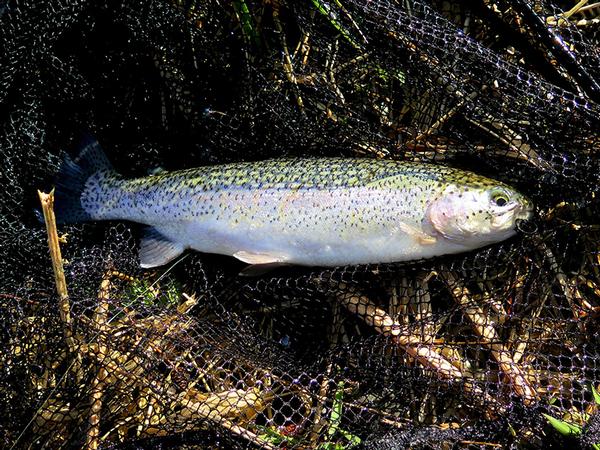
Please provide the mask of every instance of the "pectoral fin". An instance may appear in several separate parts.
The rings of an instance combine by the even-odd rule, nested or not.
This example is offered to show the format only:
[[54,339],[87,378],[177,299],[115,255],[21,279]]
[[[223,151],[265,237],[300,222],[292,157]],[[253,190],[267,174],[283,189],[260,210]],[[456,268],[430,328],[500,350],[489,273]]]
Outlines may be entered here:
[[405,233],[412,236],[418,242],[423,245],[431,245],[436,243],[438,239],[434,236],[432,236],[405,223],[399,222],[398,228]]
[[155,229],[151,227],[147,227],[141,240],[139,254],[141,268],[150,268],[160,266],[168,263],[183,253],[186,248],[181,244],[170,240]]

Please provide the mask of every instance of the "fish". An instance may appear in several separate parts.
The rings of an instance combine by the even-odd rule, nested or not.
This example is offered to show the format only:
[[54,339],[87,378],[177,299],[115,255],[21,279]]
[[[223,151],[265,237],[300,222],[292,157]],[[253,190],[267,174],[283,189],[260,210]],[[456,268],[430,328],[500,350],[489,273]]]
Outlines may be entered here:
[[155,268],[171,262],[187,250],[231,256],[247,264],[259,274],[262,269],[285,265],[316,266],[328,267],[410,261],[466,252],[506,240],[516,234],[517,221],[530,219],[534,210],[532,202],[524,195],[506,184],[465,170],[430,163],[362,158],[287,158],[206,166],[127,179],[117,173],[96,140],[87,137],[77,158],[65,157],[56,176],[55,210],[58,223],[74,223],[105,220],[133,221],[144,225],[139,250],[141,268]]

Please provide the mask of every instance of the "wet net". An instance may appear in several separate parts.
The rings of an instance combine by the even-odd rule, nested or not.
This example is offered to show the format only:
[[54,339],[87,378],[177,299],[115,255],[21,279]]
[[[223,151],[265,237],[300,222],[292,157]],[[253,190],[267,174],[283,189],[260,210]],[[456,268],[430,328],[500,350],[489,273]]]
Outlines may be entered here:
[[[600,441],[595,390],[600,384],[600,203],[600,7],[598,3],[509,0],[448,1],[378,0],[87,1],[81,0],[11,1],[0,2],[0,434],[2,448],[198,448],[331,449],[592,447]],[[358,156],[439,163],[472,170],[510,184],[533,199],[537,214],[510,240],[471,253],[411,263],[332,268],[286,268],[252,278],[237,275],[244,265],[227,257],[189,252],[169,267],[142,271],[137,260],[140,227],[122,221],[59,226],[68,294],[57,295],[45,228],[36,217],[37,189],[49,190],[63,154],[71,151],[83,131],[92,132],[121,174],[132,176],[218,163],[288,156]]]

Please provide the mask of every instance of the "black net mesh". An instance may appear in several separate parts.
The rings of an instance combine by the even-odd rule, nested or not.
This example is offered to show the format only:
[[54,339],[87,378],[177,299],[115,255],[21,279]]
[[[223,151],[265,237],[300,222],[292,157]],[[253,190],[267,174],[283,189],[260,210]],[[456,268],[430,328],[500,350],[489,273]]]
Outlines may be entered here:
[[[378,0],[86,1],[81,0],[0,1],[0,143],[2,200],[0,204],[0,446],[7,448],[299,448],[329,449],[587,447],[600,443],[593,387],[600,385],[599,309],[600,291],[600,157],[600,5],[583,2]],[[413,263],[323,269],[290,267],[253,278],[238,276],[243,264],[223,256],[189,253],[168,268],[141,270],[137,257],[139,227],[125,222],[60,226],[68,290],[67,304],[57,297],[44,226],[36,219],[37,189],[49,189],[62,157],[86,129],[99,139],[116,169],[128,176],[218,163],[286,156],[360,156],[441,163],[472,170],[509,183],[534,199],[537,218],[522,225],[518,237],[471,253]],[[580,429],[564,437],[548,422],[548,416]]]

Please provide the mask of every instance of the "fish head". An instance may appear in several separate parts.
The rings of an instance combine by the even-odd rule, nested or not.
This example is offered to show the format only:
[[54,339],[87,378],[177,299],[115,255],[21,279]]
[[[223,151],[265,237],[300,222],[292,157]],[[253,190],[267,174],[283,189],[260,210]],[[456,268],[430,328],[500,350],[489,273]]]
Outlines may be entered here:
[[435,235],[440,235],[449,240],[470,247],[475,248],[504,240],[516,234],[517,221],[530,219],[533,213],[533,205],[529,199],[511,187],[493,180],[483,179],[486,181],[471,185],[461,185],[451,184],[445,187],[440,195],[428,206],[424,223]]

